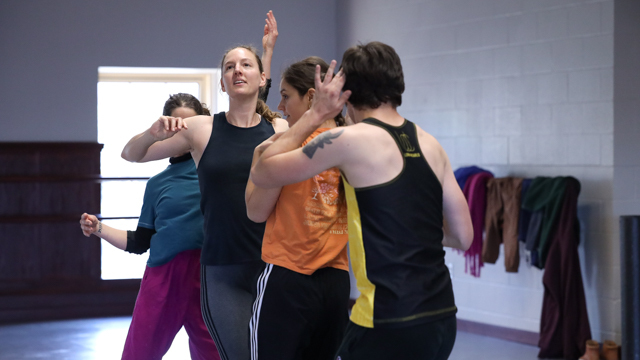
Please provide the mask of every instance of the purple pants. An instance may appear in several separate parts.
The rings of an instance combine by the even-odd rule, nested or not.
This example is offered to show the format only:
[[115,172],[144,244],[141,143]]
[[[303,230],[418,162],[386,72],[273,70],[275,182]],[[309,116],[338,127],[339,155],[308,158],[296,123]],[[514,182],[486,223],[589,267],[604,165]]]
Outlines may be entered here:
[[200,249],[184,251],[175,256],[169,263],[159,266],[146,268],[136,302],[131,323],[124,348],[122,360],[160,360],[169,349],[174,338],[183,325],[189,337],[189,346],[191,358],[199,360],[211,359],[220,360],[217,349],[203,321],[200,304]]

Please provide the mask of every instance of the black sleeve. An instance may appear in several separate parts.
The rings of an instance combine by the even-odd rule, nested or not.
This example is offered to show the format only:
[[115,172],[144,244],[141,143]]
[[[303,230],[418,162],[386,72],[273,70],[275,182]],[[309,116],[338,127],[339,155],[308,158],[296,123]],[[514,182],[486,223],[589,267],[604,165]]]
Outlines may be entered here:
[[265,86],[260,88],[259,95],[259,99],[262,100],[266,103],[269,94],[269,90],[271,86],[272,79],[268,78],[270,79],[266,79],[266,83]]
[[125,251],[136,254],[142,254],[146,252],[150,247],[150,242],[152,235],[156,233],[156,231],[151,229],[141,227],[137,227],[137,231],[127,231],[127,245]]

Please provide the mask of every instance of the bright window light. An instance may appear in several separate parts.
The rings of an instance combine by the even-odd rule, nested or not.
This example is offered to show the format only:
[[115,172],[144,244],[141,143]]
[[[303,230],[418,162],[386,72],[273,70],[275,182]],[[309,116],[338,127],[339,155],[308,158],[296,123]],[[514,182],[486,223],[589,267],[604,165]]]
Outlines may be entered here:
[[[101,155],[101,176],[112,178],[152,177],[170,165],[167,159],[145,163],[129,163],[121,158],[121,151],[130,138],[146,129],[161,116],[164,104],[171,94],[182,92],[191,94],[208,105],[213,112],[221,111],[228,103],[219,90],[219,71],[215,69],[201,69],[206,71],[197,78],[190,69],[109,68],[99,68],[98,96],[98,142],[104,145]],[[136,217],[140,215],[146,180],[102,181],[101,213],[103,217],[111,218]],[[102,240],[102,279],[121,279],[142,278],[149,252],[142,255],[131,254],[118,249]],[[123,230],[135,230],[137,226],[137,219],[104,220],[105,224]],[[160,70],[170,73],[164,79]],[[179,77],[181,72],[185,73],[183,78]]]

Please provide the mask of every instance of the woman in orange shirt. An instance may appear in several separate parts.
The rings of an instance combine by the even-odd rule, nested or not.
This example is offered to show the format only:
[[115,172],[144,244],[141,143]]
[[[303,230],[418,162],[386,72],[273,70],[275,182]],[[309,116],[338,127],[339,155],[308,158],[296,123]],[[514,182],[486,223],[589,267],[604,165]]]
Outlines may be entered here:
[[[262,258],[267,264],[258,282],[258,295],[255,301],[250,325],[252,359],[332,359],[340,344],[348,319],[348,307],[350,288],[346,247],[348,241],[346,204],[339,169],[332,168],[304,181],[282,187],[279,192],[255,187],[250,179],[247,185],[245,199],[249,218],[256,222],[267,221],[262,246]],[[317,64],[320,68],[324,77],[329,65],[319,57],[310,57],[288,67],[283,73],[280,87],[281,101],[279,107],[291,127],[310,108],[315,92],[314,78]],[[328,120],[304,142],[302,147],[323,132],[345,124],[342,114]],[[254,155],[254,162],[275,139],[275,135],[256,148]]]

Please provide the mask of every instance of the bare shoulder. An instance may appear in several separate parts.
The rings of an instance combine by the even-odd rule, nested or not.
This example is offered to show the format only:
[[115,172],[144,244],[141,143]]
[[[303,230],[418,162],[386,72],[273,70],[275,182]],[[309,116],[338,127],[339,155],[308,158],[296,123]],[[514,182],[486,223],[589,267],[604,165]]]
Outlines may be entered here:
[[192,139],[200,134],[209,134],[211,131],[206,129],[211,129],[213,122],[213,116],[200,115],[184,119],[184,121],[187,126],[187,128],[184,134],[187,138]]
[[438,178],[442,181],[445,173],[450,166],[448,157],[445,150],[436,138],[416,125],[420,147],[430,166]]
[[203,115],[191,117],[183,120],[187,126],[187,133],[192,134],[197,134],[202,132],[206,128],[210,129],[213,123],[213,116]]
[[185,123],[187,124],[187,131],[184,132],[189,142],[193,157],[197,159],[196,164],[197,164],[201,155],[209,140],[211,133],[213,121],[213,116],[201,115],[200,116],[196,116],[185,119]]
[[383,128],[365,123],[359,123],[357,124],[335,128],[326,132],[341,136],[339,141],[345,148],[348,147],[349,153],[357,156],[358,153],[365,153],[369,154],[376,149],[385,147],[380,145],[384,145],[385,141],[393,142],[393,140]]
[[332,157],[337,157],[341,159],[345,159],[352,156],[357,147],[354,142],[354,139],[357,139],[351,126],[343,127],[337,127],[323,132],[312,139],[302,148],[302,152],[310,159],[327,156]]
[[313,138],[305,147],[312,148],[318,148],[316,147],[324,148],[325,145],[333,145],[332,148],[341,147],[345,142],[349,135],[344,135],[350,133],[346,127],[338,127],[323,132]]
[[432,152],[440,156],[446,155],[444,149],[435,137],[421,128],[416,124],[417,133],[421,148],[423,152]]
[[197,116],[191,117],[184,120],[188,127],[195,126],[201,126],[205,125],[210,124],[213,122],[213,116],[205,115],[199,115]]
[[288,123],[285,119],[279,118],[274,118],[273,126],[276,133],[283,132],[289,129]]
[[332,134],[331,137],[337,141],[340,154],[345,160],[352,160],[359,164],[363,164],[373,158],[376,158],[379,152],[384,152],[394,141],[385,130],[379,127],[364,123],[335,128],[326,132]]
[[365,141],[371,140],[371,138],[376,137],[387,134],[386,130],[378,126],[361,122],[354,125],[347,126],[346,128],[356,137],[365,139]]
[[357,147],[370,141],[372,137],[376,135],[375,132],[376,128],[367,124],[358,123],[353,125],[337,127],[327,131],[318,136],[323,136],[334,139],[344,146]]

